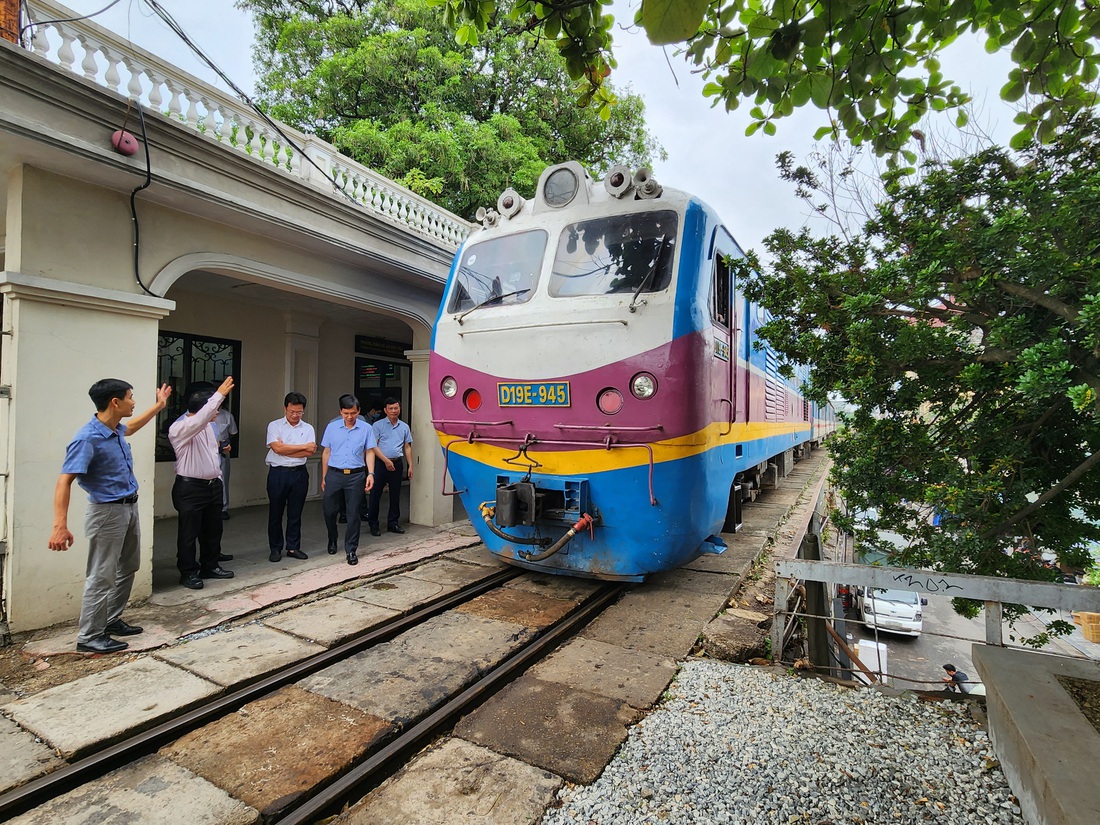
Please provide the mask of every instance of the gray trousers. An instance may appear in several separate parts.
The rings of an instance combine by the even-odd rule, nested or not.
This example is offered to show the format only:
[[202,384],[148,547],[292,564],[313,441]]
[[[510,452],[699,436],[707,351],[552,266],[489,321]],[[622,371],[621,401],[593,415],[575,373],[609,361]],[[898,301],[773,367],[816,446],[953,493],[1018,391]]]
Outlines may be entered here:
[[120,618],[129,598],[136,572],[140,563],[140,533],[137,501],[130,504],[99,504],[88,502],[85,523],[85,535],[89,543],[86,576],[79,622],[78,643],[85,643],[105,634],[106,626]]
[[229,481],[231,465],[231,460],[229,455],[222,453],[220,457],[223,484],[222,505],[222,512],[227,512],[229,507]]

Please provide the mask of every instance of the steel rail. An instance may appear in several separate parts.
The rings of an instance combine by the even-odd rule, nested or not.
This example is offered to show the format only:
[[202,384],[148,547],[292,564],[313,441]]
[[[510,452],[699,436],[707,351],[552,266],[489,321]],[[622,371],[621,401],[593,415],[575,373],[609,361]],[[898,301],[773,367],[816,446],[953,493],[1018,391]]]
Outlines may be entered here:
[[562,618],[525,647],[511,655],[480,679],[336,780],[321,789],[285,815],[272,821],[280,825],[306,825],[338,812],[344,804],[365,793],[394,773],[441,731],[452,727],[459,717],[475,708],[576,632],[621,595],[627,584],[606,584],[576,610]]
[[387,641],[437,615],[474,598],[520,575],[523,571],[517,568],[508,568],[454,592],[434,599],[362,634],[307,659],[288,665],[170,719],[25,784],[0,796],[0,822],[16,816],[149,753],[199,727],[236,710],[270,692],[311,675],[374,645]]

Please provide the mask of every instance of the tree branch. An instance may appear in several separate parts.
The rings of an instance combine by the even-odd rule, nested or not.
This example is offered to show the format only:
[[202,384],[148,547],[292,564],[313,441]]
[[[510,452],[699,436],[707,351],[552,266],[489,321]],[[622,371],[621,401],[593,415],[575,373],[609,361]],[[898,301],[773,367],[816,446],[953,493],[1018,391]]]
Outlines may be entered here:
[[991,539],[1003,533],[1010,527],[1026,518],[1079,479],[1095,466],[1100,465],[1100,450],[1091,455],[1063,479],[1041,495],[1033,502],[1003,522],[981,534],[980,538],[984,540]]

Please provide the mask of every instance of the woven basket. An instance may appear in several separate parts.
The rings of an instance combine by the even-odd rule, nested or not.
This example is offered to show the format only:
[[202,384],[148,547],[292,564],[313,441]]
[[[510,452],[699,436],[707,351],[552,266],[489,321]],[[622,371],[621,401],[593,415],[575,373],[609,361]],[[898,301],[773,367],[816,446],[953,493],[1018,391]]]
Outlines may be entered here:
[[1076,615],[1080,620],[1083,635],[1089,642],[1100,643],[1100,613],[1081,612]]

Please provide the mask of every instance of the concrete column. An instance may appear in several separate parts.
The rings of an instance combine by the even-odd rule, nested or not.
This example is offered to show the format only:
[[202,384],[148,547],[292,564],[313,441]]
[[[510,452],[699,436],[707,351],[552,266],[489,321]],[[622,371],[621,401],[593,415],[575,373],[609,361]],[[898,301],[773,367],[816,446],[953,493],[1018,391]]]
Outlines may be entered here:
[[414,418],[409,422],[413,434],[415,471],[410,488],[410,520],[415,523],[431,526],[452,522],[453,518],[453,499],[441,493],[443,482],[443,461],[435,428],[431,421],[431,410],[428,386],[428,371],[429,349],[405,351],[405,356],[412,362],[412,408],[415,412]]
[[[86,391],[99,378],[116,377],[132,383],[139,413],[155,402],[158,324],[173,308],[175,302],[134,292],[75,282],[64,275],[75,270],[102,283],[132,283],[132,277],[117,274],[111,248],[116,240],[105,228],[98,241],[60,219],[66,216],[49,210],[56,178],[22,166],[8,175],[5,272],[0,273],[0,292],[3,302],[3,343],[0,350],[0,473],[4,480],[0,539],[7,543],[3,558],[3,594],[11,630],[19,632],[77,619],[85,573],[87,544],[83,529],[86,495],[74,484],[68,522],[76,542],[68,552],[52,552],[46,546],[53,522],[53,492],[69,440],[96,411]],[[130,439],[141,499],[142,559],[132,598],[150,596],[155,429],[152,423]],[[87,186],[79,198],[84,223],[95,223],[89,216],[113,215],[116,194]]]
[[[10,387],[11,402],[0,418],[8,476],[4,508],[19,517],[8,519],[4,580],[9,625],[16,633],[77,618],[85,573],[87,542],[83,530],[86,495],[74,484],[68,521],[76,543],[67,553],[48,551],[46,544],[53,522],[53,492],[69,440],[96,411],[86,391],[99,378],[116,377],[132,383],[139,413],[155,402],[158,321],[170,312],[173,302],[5,271],[0,276],[0,291],[3,295],[5,334],[1,383]],[[141,545],[142,562],[133,590],[133,599],[147,598],[152,592],[153,489],[155,425],[151,424],[129,439],[140,491]]]

